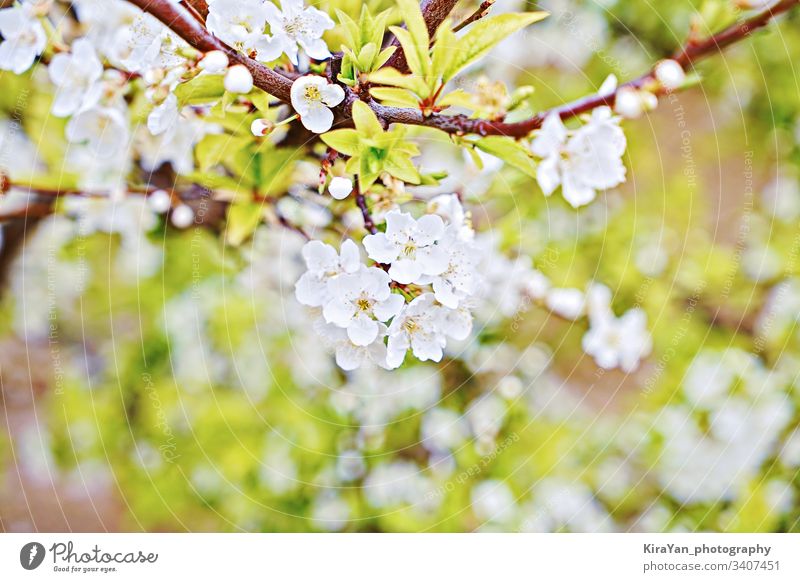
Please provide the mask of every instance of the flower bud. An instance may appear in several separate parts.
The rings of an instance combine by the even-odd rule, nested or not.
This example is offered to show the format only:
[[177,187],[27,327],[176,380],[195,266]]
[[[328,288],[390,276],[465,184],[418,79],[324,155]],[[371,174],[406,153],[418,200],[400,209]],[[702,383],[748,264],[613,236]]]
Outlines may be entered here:
[[171,196],[164,190],[160,189],[152,192],[147,198],[147,203],[151,210],[159,214],[163,214],[169,210],[171,206]]
[[253,87],[253,78],[249,70],[243,65],[235,65],[227,70],[224,80],[224,87],[227,92],[244,94],[249,93]]
[[270,121],[266,119],[257,119],[252,122],[250,128],[251,132],[254,136],[259,137],[263,137],[267,135],[273,131],[276,125]]
[[656,65],[654,73],[657,80],[663,87],[669,90],[673,90],[678,88],[685,82],[686,76],[685,72],[679,63],[674,60],[668,59],[660,62]]
[[328,189],[332,197],[338,200],[343,200],[353,191],[353,183],[350,179],[342,177],[334,177],[330,183]]
[[173,210],[170,216],[171,223],[177,228],[183,229],[188,227],[194,222],[194,211],[188,206],[182,203]]
[[218,50],[214,50],[205,54],[204,56],[198,64],[199,68],[209,73],[223,73],[229,64],[229,60],[227,56],[223,51]]

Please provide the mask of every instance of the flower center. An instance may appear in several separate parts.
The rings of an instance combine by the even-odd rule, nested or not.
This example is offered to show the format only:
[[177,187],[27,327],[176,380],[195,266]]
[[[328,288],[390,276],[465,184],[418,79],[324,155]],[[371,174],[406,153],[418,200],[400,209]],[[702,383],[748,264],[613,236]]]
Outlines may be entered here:
[[310,102],[317,102],[321,100],[321,93],[318,87],[314,85],[310,85],[305,88],[304,96],[306,100]]
[[402,252],[403,256],[413,258],[417,249],[416,244],[412,241],[408,241],[404,246]]
[[356,301],[357,308],[361,311],[369,311],[372,306],[372,302],[368,298],[362,297]]
[[404,330],[410,334],[414,333],[419,327],[417,323],[414,319],[407,319],[402,326]]
[[302,34],[306,32],[306,28],[304,19],[300,15],[290,19],[284,19],[284,30],[286,34],[293,37],[299,34]]

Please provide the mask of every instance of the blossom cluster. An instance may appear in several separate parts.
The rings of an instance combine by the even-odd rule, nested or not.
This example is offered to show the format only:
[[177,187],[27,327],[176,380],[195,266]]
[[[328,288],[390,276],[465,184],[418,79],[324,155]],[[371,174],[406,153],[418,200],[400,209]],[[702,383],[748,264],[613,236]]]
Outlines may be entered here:
[[344,369],[354,369],[366,360],[387,368],[395,368],[401,365],[409,348],[419,360],[441,361],[448,338],[464,340],[472,329],[472,317],[468,308],[480,288],[472,229],[466,225],[466,217],[456,196],[448,195],[432,200],[432,212],[415,219],[410,213],[394,210],[386,214],[386,230],[365,236],[362,243],[373,266],[367,267],[362,263],[358,247],[351,239],[344,242],[339,253],[332,247],[319,241],[310,241],[302,251],[308,270],[297,282],[296,295],[301,304],[321,309],[318,332],[335,347],[337,363]]

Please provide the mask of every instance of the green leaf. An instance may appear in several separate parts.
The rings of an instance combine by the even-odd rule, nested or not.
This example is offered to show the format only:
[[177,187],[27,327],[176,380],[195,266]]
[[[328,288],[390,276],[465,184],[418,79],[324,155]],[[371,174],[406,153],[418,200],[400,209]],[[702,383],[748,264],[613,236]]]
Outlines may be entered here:
[[259,203],[245,202],[238,202],[230,205],[227,214],[227,221],[225,234],[225,238],[228,244],[235,246],[239,245],[251,236],[260,223],[263,215],[263,205]]
[[357,155],[359,150],[359,140],[357,131],[352,129],[341,129],[328,132],[321,135],[321,139],[326,145],[343,154],[350,156]]
[[548,16],[547,12],[533,12],[529,13],[512,13],[499,15],[491,18],[481,20],[471,26],[466,34],[460,38],[454,59],[443,75],[443,81],[446,82],[453,78],[458,72],[471,63],[482,56],[498,43],[517,31]]
[[[414,46],[421,47],[427,55],[430,43],[430,39],[425,21],[421,11],[420,6],[417,0],[396,0],[409,36]],[[397,27],[391,27],[394,33]]]
[[511,138],[498,136],[490,136],[481,139],[475,143],[475,146],[485,152],[495,156],[501,159],[513,167],[532,177],[536,178],[536,165],[531,153],[528,148]]
[[174,92],[181,106],[189,104],[195,105],[215,102],[222,98],[225,92],[224,85],[224,77],[221,75],[200,75],[185,83],[180,84],[176,87]]
[[426,80],[429,76],[432,68],[427,41],[424,46],[418,45],[408,31],[399,27],[392,26],[390,29],[398,39],[404,51],[406,61],[411,72]]
[[352,108],[352,118],[359,133],[368,137],[379,136],[384,133],[383,127],[372,109],[365,103],[359,100],[354,102]]
[[421,98],[429,97],[430,90],[422,78],[411,75],[405,75],[392,68],[384,68],[369,74],[368,79],[371,83],[398,87],[412,91]]
[[391,87],[374,87],[369,90],[372,97],[386,105],[393,106],[415,108],[418,106],[418,99],[406,89]]

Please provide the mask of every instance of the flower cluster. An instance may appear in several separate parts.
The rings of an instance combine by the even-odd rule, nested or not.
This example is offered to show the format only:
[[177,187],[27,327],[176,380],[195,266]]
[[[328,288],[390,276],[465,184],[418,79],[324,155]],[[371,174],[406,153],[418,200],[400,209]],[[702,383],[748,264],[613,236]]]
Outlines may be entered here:
[[626,146],[626,138],[619,124],[619,118],[613,116],[610,108],[602,107],[594,110],[587,123],[573,132],[568,131],[556,112],[549,115],[531,145],[532,153],[542,158],[537,168],[537,180],[544,194],[549,196],[561,185],[563,197],[574,207],[580,207],[594,200],[597,191],[610,189],[625,181],[626,169],[622,161]]
[[298,65],[298,53],[300,48],[311,58],[319,60],[329,58],[331,54],[322,36],[326,30],[333,28],[334,23],[327,14],[313,7],[304,7],[302,0],[282,0],[280,9],[270,0],[214,0],[209,2],[208,29],[222,40],[238,50],[254,57],[263,62],[272,61],[285,54],[294,65]]
[[[472,330],[472,316],[468,307],[481,289],[475,258],[478,254],[460,202],[455,195],[443,195],[430,203],[431,212],[418,218],[397,209],[386,214],[386,231],[368,235],[361,242],[373,266],[367,267],[361,261],[357,245],[351,240],[344,241],[339,254],[333,247],[318,241],[309,241],[302,252],[308,269],[296,284],[296,298],[304,305],[321,309],[321,318],[317,326],[321,335],[335,348],[337,363],[346,370],[355,369],[367,360],[389,369],[401,366],[409,349],[420,360],[441,361],[448,338],[463,340]],[[438,214],[434,212],[455,207],[456,212]]]

